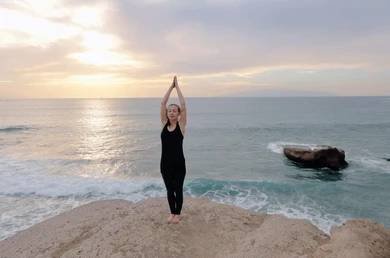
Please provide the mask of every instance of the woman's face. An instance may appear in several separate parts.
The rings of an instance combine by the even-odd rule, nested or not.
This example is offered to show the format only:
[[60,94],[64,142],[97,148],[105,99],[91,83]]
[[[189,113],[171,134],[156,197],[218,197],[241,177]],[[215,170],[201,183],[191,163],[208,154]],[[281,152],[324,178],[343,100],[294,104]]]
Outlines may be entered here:
[[168,106],[167,111],[167,115],[170,120],[177,120],[179,115],[179,114],[177,106],[173,105],[169,105],[171,106]]

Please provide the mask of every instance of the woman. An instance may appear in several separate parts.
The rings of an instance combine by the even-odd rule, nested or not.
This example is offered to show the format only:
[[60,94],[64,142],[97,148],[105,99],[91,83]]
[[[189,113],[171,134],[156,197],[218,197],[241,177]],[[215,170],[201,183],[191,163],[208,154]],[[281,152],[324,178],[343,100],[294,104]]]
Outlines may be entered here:
[[[179,87],[176,76],[175,75],[172,84],[166,93],[161,103],[160,114],[163,128],[161,133],[162,151],[160,166],[160,170],[167,190],[167,197],[170,210],[171,213],[168,218],[168,223],[178,223],[182,217],[180,216],[183,200],[183,185],[186,172],[185,158],[182,145],[184,137],[186,124],[186,108],[184,98]],[[180,106],[173,104],[166,106],[171,92],[175,88],[176,88],[180,103]]]

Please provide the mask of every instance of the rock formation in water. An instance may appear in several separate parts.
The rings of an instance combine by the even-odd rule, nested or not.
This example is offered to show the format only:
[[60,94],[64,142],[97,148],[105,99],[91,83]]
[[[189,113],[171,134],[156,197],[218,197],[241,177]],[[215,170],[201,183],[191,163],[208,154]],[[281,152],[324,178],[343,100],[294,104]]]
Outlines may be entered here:
[[312,148],[297,146],[287,146],[283,148],[283,152],[285,156],[289,159],[302,165],[306,167],[310,167],[317,168],[327,167],[333,170],[339,170],[345,168],[348,164],[345,160],[345,152],[341,149],[336,148],[331,146],[323,145],[319,145],[318,147]]

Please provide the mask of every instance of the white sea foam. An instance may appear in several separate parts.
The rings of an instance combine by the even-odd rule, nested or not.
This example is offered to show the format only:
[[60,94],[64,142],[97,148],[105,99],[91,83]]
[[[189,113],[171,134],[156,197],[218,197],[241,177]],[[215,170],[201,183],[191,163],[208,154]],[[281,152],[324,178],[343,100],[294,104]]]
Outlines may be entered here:
[[283,152],[283,148],[289,146],[293,146],[309,148],[309,149],[313,150],[320,147],[319,146],[318,144],[307,143],[303,143],[287,142],[279,141],[277,142],[271,142],[267,145],[267,149],[268,149],[275,153],[282,154]]
[[27,196],[80,198],[84,198],[96,196],[125,196],[132,201],[137,201],[143,199],[143,197],[151,197],[162,191],[164,187],[162,181],[157,178],[137,178],[127,179],[105,178],[90,178],[73,175],[59,175],[45,174],[39,165],[33,162],[21,162],[9,160],[7,161],[0,161],[0,176],[3,180],[0,180],[0,195],[9,196]]
[[[10,160],[4,161],[0,165],[0,199],[5,200],[15,199],[15,203],[8,207],[0,205],[1,214],[0,219],[0,226],[2,233],[0,239],[52,216],[80,205],[94,200],[118,198],[125,199],[133,202],[137,202],[150,197],[161,197],[166,196],[166,190],[160,178],[128,179],[102,178],[86,178],[78,176],[46,174],[42,172],[41,167],[33,162],[29,162],[29,167],[24,163]],[[342,222],[342,218],[335,215],[328,214],[318,205],[305,199],[292,204],[279,203],[277,194],[270,197],[261,185],[264,184],[266,189],[272,188],[274,183],[260,182],[256,183],[252,181],[239,183],[231,182],[217,182],[215,187],[206,180],[192,186],[190,180],[185,187],[185,194],[195,197],[205,196],[211,200],[222,203],[230,204],[250,210],[271,213],[283,214],[293,218],[306,218],[325,232],[329,232],[331,226]],[[198,187],[206,189],[203,193],[196,195],[193,191]]]
[[348,219],[340,215],[326,213],[322,211],[321,207],[320,207],[315,203],[302,203],[299,201],[295,203],[283,204],[274,204],[269,206],[266,211],[269,214],[281,214],[289,218],[300,219],[306,219],[310,221],[314,225],[326,233],[329,234],[332,226],[339,225]]
[[361,157],[363,156],[357,156],[359,157],[354,157],[350,159],[353,162],[355,162],[365,167],[370,168],[370,171],[385,173],[390,173],[390,162],[386,160],[384,159],[386,158],[379,158],[371,156],[367,156]]
[[307,204],[299,203],[284,204],[280,203],[275,204],[271,204],[266,194],[261,194],[256,196],[234,197],[211,192],[207,192],[204,196],[208,197],[212,200],[220,203],[229,204],[253,211],[266,213],[269,214],[281,214],[289,218],[302,219],[306,219],[325,233],[329,234],[331,227],[342,223],[347,219],[339,215],[326,213],[321,211],[320,207],[312,207]]
[[93,200],[77,200],[73,198],[68,198],[64,199],[54,198],[25,197],[26,198],[0,196],[0,209],[1,213],[0,218],[0,240],[4,239],[12,235],[16,232],[27,228],[33,225],[60,213],[66,211]]
[[[128,180],[100,179],[65,176],[56,176],[28,175],[27,174],[10,176],[3,172],[0,175],[0,204],[5,203],[7,207],[0,206],[0,240],[19,230],[26,228],[47,218],[85,203],[96,200],[109,199],[124,199],[133,202],[137,202],[152,197],[163,197],[165,193],[164,185],[156,180],[142,180],[132,181]],[[6,200],[15,199],[15,201],[11,203]]]
[[[236,186],[231,184],[226,184],[223,189],[217,190],[209,190],[199,197],[206,197],[214,201],[221,203],[229,204],[247,209],[254,210],[259,210],[263,208],[268,202],[268,197],[266,194],[255,188],[244,188]],[[236,194],[231,194],[231,192],[236,192]],[[190,196],[197,197],[192,195],[190,191]]]
[[27,163],[22,163],[10,160],[6,161],[0,159],[0,240],[5,238],[20,230],[24,229],[52,216],[86,203],[96,200],[107,199],[114,199],[118,198],[128,200],[132,202],[137,202],[150,197],[161,197],[165,195],[165,190],[162,180],[152,178],[128,179],[102,178],[87,178],[79,176],[63,175],[50,175],[44,174],[39,165],[34,165],[34,162],[28,162],[29,166],[25,167]]
[[[271,214],[282,214],[289,218],[306,219],[326,233],[329,233],[332,226],[341,224],[347,219],[339,215],[327,213],[324,208],[308,197],[303,196],[295,198],[293,202],[286,203],[278,201],[278,196],[273,195],[269,196],[257,187],[238,186],[233,184],[227,183],[220,189],[213,190],[213,189],[208,190],[200,196],[206,197],[210,200],[225,204],[229,204],[257,212],[261,212]],[[189,188],[190,196],[196,197]]]

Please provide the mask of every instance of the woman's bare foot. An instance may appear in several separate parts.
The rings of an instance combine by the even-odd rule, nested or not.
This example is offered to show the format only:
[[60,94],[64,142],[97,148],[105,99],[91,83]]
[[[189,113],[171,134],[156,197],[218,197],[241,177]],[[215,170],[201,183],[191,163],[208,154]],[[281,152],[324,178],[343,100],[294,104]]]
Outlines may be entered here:
[[176,224],[179,223],[180,219],[180,215],[174,215],[173,220],[172,218],[171,222]]
[[170,215],[167,220],[168,223],[172,222],[173,217],[174,219],[174,214],[170,214]]

